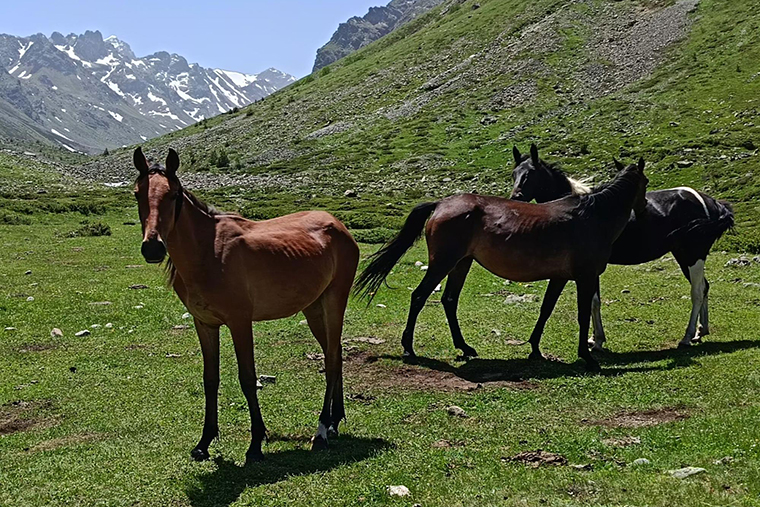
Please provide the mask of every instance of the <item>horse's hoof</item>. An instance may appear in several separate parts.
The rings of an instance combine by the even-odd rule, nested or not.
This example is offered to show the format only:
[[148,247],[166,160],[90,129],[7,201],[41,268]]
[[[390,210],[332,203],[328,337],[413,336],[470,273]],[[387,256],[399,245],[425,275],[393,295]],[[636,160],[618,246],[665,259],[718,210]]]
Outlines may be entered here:
[[586,366],[586,371],[590,373],[596,373],[601,372],[601,368],[598,362],[594,360],[588,361],[587,359]]
[[328,449],[328,441],[321,436],[317,436],[312,439],[312,451],[323,451]]
[[408,363],[416,363],[417,359],[417,356],[413,350],[409,349],[405,349],[402,355],[402,358],[403,362]]
[[678,349],[686,349],[690,348],[691,344],[691,341],[687,342],[681,341],[683,342],[679,342],[678,347]]
[[478,357],[478,353],[477,352],[474,348],[470,347],[466,347],[464,348],[460,348],[461,351],[462,349],[462,357],[466,360]]
[[529,360],[536,361],[544,361],[545,359],[543,355],[539,352],[532,352],[528,357]]
[[253,452],[246,452],[246,460],[245,465],[247,466],[264,461],[264,455],[261,451]]
[[196,447],[191,452],[191,458],[194,460],[199,462],[209,460],[210,456],[207,450]]
[[699,338],[709,335],[710,333],[709,329],[705,328],[704,326],[700,325],[697,330],[697,334],[696,337]]
[[332,425],[328,428],[327,432],[328,438],[334,438],[339,436],[338,428],[337,425]]
[[694,344],[700,344],[703,342],[702,337],[703,339],[703,335],[697,335],[697,336],[691,339],[691,343]]

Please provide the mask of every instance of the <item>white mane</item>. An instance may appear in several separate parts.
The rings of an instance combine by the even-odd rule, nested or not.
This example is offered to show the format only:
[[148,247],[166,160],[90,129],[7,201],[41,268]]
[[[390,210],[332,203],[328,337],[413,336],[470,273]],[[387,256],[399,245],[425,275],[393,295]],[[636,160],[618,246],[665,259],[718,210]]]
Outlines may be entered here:
[[581,180],[576,180],[568,176],[567,175],[567,180],[571,187],[571,195],[585,195],[591,193],[592,189],[588,184],[591,180],[589,178],[585,178]]

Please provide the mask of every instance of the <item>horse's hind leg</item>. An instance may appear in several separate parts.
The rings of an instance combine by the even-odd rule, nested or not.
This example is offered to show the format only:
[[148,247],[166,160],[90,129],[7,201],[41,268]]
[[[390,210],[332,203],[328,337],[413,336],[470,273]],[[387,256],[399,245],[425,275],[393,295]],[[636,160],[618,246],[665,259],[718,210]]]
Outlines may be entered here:
[[591,311],[592,316],[593,340],[589,340],[589,346],[596,351],[603,351],[606,340],[601,314],[601,301],[599,291],[593,296]]
[[679,343],[678,347],[687,347],[691,345],[692,341],[697,335],[697,321],[702,311],[706,293],[705,289],[706,281],[704,275],[704,259],[699,259],[692,265],[688,267],[688,278],[691,284],[691,294],[692,308],[688,325],[684,337]]
[[550,279],[541,308],[539,318],[529,339],[532,349],[529,359],[543,359],[539,346],[541,338],[546,322],[552,313],[558,299],[567,283],[567,280]]
[[709,289],[709,283],[705,277],[704,282],[704,298],[701,309],[699,318],[700,324],[698,328],[698,335],[694,341],[701,342],[701,338],[710,334],[709,323],[708,301]]
[[210,444],[218,435],[218,404],[219,370],[219,327],[206,325],[195,319],[195,325],[200,341],[204,364],[203,377],[205,400],[205,416],[202,437],[191,453],[192,458],[199,461],[205,460],[209,458],[208,448]]
[[328,434],[337,435],[340,422],[345,418],[345,412],[343,394],[341,337],[344,315],[352,280],[347,283],[339,283],[333,282],[325,291],[318,300],[303,311],[312,332],[322,348],[325,358],[325,366],[326,388],[322,410],[320,414],[317,432],[312,442],[313,451],[326,448],[328,444]]
[[418,287],[412,292],[410,307],[406,326],[402,336],[402,345],[404,349],[403,356],[408,358],[412,358],[416,356],[413,347],[413,337],[417,319],[429,296],[453,268],[458,263],[459,259],[455,259],[451,261],[441,262],[430,262],[429,268]]
[[454,270],[449,273],[442,298],[442,302],[452,335],[454,346],[462,351],[464,357],[475,357],[478,355],[475,349],[466,344],[459,325],[457,315],[458,301],[465,281],[472,264],[473,259],[470,257],[460,260]]
[[587,345],[593,295],[599,292],[599,277],[595,276],[585,279],[580,279],[576,280],[577,289],[578,321],[580,330],[579,337],[578,354],[586,363],[586,369],[589,371],[600,371],[599,363],[594,359]]
[[246,454],[246,463],[263,460],[263,456],[260,445],[266,436],[266,430],[261,413],[257,393],[257,379],[255,370],[252,327],[251,320],[247,319],[239,322],[229,324],[234,344],[238,365],[240,385],[248,403],[251,421],[251,430],[252,438],[250,446]]

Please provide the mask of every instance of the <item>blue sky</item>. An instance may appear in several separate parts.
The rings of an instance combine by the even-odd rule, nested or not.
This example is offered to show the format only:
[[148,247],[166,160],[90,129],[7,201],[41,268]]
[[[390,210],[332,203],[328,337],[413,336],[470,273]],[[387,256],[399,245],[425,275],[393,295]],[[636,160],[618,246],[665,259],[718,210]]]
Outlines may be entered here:
[[274,67],[299,77],[310,73],[317,49],[329,40],[339,23],[354,15],[364,16],[370,6],[387,4],[388,0],[184,0],[133,0],[129,1],[89,0],[0,0],[0,33],[25,36],[41,32],[49,36],[54,30],[63,33],[82,33],[86,30],[100,30],[104,37],[115,35],[130,45],[138,57],[162,50],[178,53],[203,66],[252,73]]

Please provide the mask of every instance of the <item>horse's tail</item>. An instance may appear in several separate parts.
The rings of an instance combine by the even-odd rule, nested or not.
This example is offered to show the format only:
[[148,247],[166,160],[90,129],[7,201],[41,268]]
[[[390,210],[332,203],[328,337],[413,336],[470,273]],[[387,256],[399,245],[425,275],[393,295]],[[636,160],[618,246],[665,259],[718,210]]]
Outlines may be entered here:
[[717,218],[714,217],[697,219],[690,222],[669,235],[670,239],[675,239],[685,235],[702,238],[702,241],[707,242],[711,245],[721,237],[724,233],[733,228],[735,223],[733,207],[729,202],[716,200],[715,202],[718,212]]
[[371,301],[380,286],[401,258],[413,245],[420,236],[428,219],[437,206],[439,202],[428,202],[419,204],[413,209],[407,218],[400,232],[389,242],[378,251],[370,257],[371,261],[358,277],[354,285],[354,293],[362,299],[367,298]]

